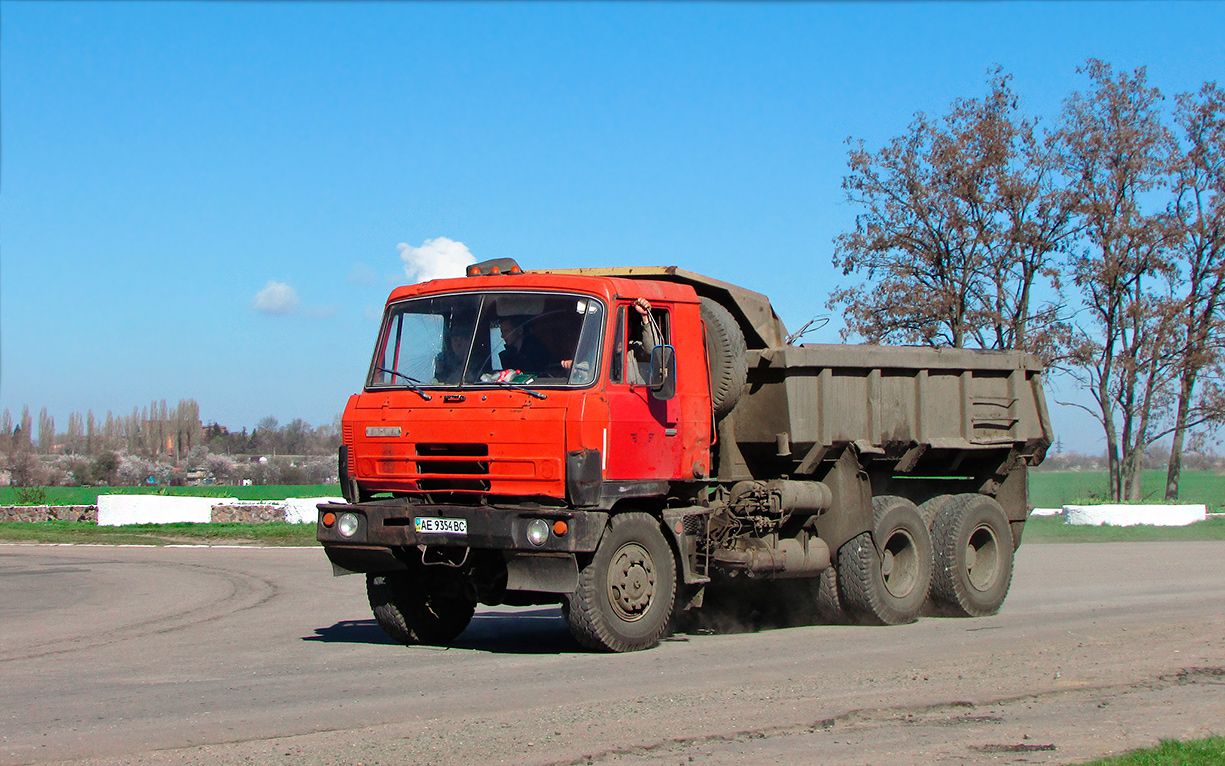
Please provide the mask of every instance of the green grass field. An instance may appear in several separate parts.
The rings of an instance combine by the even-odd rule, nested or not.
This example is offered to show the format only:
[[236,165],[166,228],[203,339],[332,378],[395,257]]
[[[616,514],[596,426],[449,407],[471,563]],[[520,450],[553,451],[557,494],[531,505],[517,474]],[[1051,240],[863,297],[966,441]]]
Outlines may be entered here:
[[[1030,502],[1035,507],[1059,507],[1065,504],[1088,504],[1109,502],[1107,498],[1108,474],[1104,471],[1049,471],[1035,470],[1030,472]],[[1214,471],[1185,472],[1181,478],[1179,503],[1202,503],[1209,506],[1210,511],[1225,509],[1225,473]],[[1164,495],[1166,474],[1164,470],[1143,471],[1141,482],[1145,502],[1160,503],[1164,501]]]
[[[156,494],[226,498],[233,497],[242,500],[279,500],[291,497],[301,497],[340,496],[340,486],[330,485],[211,486],[181,487],[61,487],[38,488],[46,497],[45,505],[95,505],[99,494]],[[21,502],[20,497],[23,493],[20,488],[0,487],[0,505],[12,505],[29,504]]]
[[1156,747],[1133,751],[1119,756],[1115,756],[1086,763],[1080,766],[1222,766],[1225,762],[1225,737],[1213,737],[1206,739],[1181,742],[1166,740]]

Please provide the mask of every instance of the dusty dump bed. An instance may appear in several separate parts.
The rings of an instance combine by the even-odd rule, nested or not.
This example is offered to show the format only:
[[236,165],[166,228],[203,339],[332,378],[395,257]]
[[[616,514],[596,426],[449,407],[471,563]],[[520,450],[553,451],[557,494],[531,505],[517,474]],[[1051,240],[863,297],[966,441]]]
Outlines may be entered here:
[[909,462],[901,470],[911,470],[927,452],[1007,451],[1031,464],[1040,461],[1051,441],[1051,429],[1041,387],[1041,363],[1028,353],[863,345],[812,345],[749,352],[749,386],[735,411],[737,442],[776,450],[784,432],[798,459],[825,446],[854,445],[861,454]]

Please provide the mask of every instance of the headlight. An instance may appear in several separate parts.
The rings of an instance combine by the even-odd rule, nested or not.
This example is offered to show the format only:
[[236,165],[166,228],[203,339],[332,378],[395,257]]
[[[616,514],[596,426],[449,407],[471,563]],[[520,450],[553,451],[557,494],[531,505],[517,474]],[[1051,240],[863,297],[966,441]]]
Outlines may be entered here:
[[359,524],[358,516],[353,513],[347,512],[341,514],[338,519],[337,528],[341,535],[347,538],[352,537],[356,534]]
[[534,546],[542,546],[547,541],[550,530],[549,524],[544,519],[532,519],[527,526],[527,538]]

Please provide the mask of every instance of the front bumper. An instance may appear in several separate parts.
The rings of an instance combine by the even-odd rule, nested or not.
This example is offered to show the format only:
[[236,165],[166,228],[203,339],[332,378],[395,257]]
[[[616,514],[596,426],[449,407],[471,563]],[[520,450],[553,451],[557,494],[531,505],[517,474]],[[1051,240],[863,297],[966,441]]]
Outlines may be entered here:
[[[328,549],[388,548],[423,545],[545,553],[581,553],[595,550],[609,518],[605,512],[517,506],[495,506],[422,505],[391,500],[351,504],[320,504],[316,538]],[[464,519],[467,529],[467,534],[418,533],[415,528],[416,518]],[[535,545],[527,539],[527,526],[534,519],[544,519],[552,528],[557,521],[565,521],[566,530],[561,536],[552,531],[542,545]],[[339,516],[347,511],[355,514],[358,520],[357,531],[350,537],[341,536],[337,524],[325,528],[322,519],[329,512]]]

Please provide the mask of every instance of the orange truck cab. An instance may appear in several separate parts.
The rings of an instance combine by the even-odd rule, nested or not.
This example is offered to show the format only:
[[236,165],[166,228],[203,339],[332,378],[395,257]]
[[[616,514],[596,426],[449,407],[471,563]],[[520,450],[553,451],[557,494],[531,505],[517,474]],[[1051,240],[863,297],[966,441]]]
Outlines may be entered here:
[[[615,507],[639,501],[656,508],[668,497],[697,498],[709,477],[713,429],[703,325],[696,291],[687,284],[633,279],[523,272],[512,262],[496,261],[474,266],[467,277],[401,287],[391,292],[363,391],[350,397],[343,415],[339,471],[347,506],[321,505],[319,538],[338,571],[367,572],[378,593],[411,589],[410,578],[430,593],[420,601],[439,600],[422,579],[449,580],[439,588],[462,593],[464,604],[556,602],[577,587],[580,564],[575,555],[594,553]],[[413,642],[452,632],[453,625],[408,629],[400,637]],[[634,307],[641,298],[650,303],[649,317]],[[453,577],[413,577],[442,570]]]

